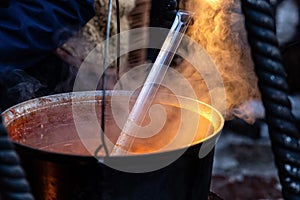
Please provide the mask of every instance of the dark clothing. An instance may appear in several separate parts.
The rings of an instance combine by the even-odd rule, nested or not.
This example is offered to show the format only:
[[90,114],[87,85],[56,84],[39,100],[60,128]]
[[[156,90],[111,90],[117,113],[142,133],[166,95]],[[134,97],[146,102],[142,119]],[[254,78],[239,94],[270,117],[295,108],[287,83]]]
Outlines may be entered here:
[[69,37],[82,26],[91,18],[94,16],[93,0],[11,0],[9,8],[0,8],[0,71],[4,67],[23,69],[34,65],[47,56],[53,50],[60,46]]
[[5,8],[9,6],[9,4],[10,0],[1,0],[0,3],[0,7]]
[[65,42],[70,37],[76,33],[85,23],[94,16],[94,5],[93,0],[11,0],[8,8],[0,8],[0,109],[3,110],[17,103],[40,96],[51,94],[55,92],[62,92],[70,90],[70,85],[64,87],[62,83],[69,82],[69,75],[73,69],[53,54],[54,50]]
[[4,110],[18,103],[37,97],[59,93],[67,92],[71,92],[73,89],[73,85],[77,72],[76,68],[67,64],[58,57],[54,55],[50,55],[34,66],[29,68],[25,70],[19,69],[8,70],[0,81],[0,109]]

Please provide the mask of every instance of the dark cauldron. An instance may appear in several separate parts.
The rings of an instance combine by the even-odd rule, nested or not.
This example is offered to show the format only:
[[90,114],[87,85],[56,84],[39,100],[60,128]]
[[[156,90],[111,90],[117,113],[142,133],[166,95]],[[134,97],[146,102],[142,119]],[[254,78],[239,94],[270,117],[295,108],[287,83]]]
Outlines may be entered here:
[[[11,128],[17,123],[18,119],[25,119],[28,114],[41,111],[46,108],[53,108],[57,106],[81,102],[91,102],[91,100],[97,101],[97,98],[101,97],[101,92],[97,93],[75,93],[63,94],[39,98],[22,103],[9,109],[3,113],[5,123],[10,133],[10,137],[15,141],[17,151],[20,157],[34,196],[37,199],[47,200],[54,199],[68,200],[119,199],[126,200],[161,199],[184,200],[188,199],[207,200],[210,186],[214,152],[213,147],[221,131],[224,122],[220,114],[214,109],[207,105],[200,102],[182,97],[179,97],[189,104],[188,109],[194,109],[189,102],[193,102],[194,105],[200,106],[200,110],[204,111],[214,127],[214,131],[204,139],[194,141],[186,148],[175,148],[152,153],[128,155],[128,156],[101,157],[99,161],[94,157],[90,155],[75,155],[44,150],[39,148],[39,142],[35,143],[31,146],[22,142],[25,136],[18,132],[23,137],[19,137]],[[130,94],[127,92],[107,92],[108,99],[114,94],[118,95],[119,99]],[[157,162],[164,163],[161,169],[153,170]],[[108,166],[122,166],[122,170],[115,169]],[[170,158],[174,158],[174,162],[169,163]],[[168,98],[163,98],[170,100],[169,95]]]

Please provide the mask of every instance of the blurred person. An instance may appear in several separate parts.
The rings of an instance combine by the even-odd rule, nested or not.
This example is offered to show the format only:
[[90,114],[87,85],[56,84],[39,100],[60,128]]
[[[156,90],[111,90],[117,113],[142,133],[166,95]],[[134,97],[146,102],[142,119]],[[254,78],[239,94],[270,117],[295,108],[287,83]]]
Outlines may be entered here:
[[[105,42],[107,35],[108,0],[94,0],[95,10],[95,16],[76,34],[60,47],[56,51],[57,55],[72,66],[77,70],[81,67],[87,68],[89,77],[76,76],[76,81],[82,87],[78,90],[92,90],[96,87],[99,89],[103,88],[101,79],[95,87],[95,83],[90,80],[97,80],[103,67]],[[140,16],[134,15],[134,19],[129,20],[132,11],[138,7],[141,3],[136,0],[118,0],[119,12],[117,14],[117,8],[116,1],[112,1],[112,7],[110,29],[110,38],[108,60],[108,67],[106,70],[106,74],[107,82],[106,89],[113,89],[118,80],[118,73],[116,69],[117,64],[113,57],[117,55],[117,48],[118,46],[117,37],[112,37],[118,35],[118,28],[120,28],[121,33],[132,28],[132,24],[136,24],[136,20],[141,20]],[[125,34],[120,34],[120,50],[124,52],[129,48],[132,38]],[[129,63],[129,54],[119,56],[119,65],[121,70],[120,74],[128,69]],[[142,38],[138,39],[139,35],[134,35],[136,41],[146,42],[148,40],[141,35]],[[146,7],[142,7],[145,13],[149,12]],[[120,21],[120,27],[118,27],[117,21],[118,17]],[[92,52],[93,58],[87,56]]]
[[5,109],[17,103],[32,98],[55,92],[64,92],[67,88],[57,88],[58,83],[64,81],[70,81],[67,78],[71,68],[58,57],[54,53],[55,49],[63,44],[67,39],[73,35],[94,16],[94,4],[93,0],[70,0],[58,1],[42,0],[36,1],[30,0],[26,1],[16,0],[9,1],[1,1],[0,16],[0,109]]

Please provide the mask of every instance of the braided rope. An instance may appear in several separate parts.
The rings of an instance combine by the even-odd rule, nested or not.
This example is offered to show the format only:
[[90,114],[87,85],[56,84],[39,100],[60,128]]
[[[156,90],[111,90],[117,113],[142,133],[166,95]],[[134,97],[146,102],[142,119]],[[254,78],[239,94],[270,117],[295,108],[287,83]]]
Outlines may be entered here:
[[279,49],[276,35],[275,22],[272,9],[268,0],[242,0],[242,5],[245,18],[245,23],[248,34],[248,40],[251,47],[253,60],[255,64],[255,69],[259,82],[258,82],[266,112],[266,120],[268,124],[271,141],[276,165],[278,169],[279,176],[282,187],[282,193],[284,198],[289,199],[300,199],[300,136],[299,131],[296,126],[296,122],[291,110],[291,105],[288,96],[288,85],[285,79],[286,75],[285,71],[281,63],[281,53]]
[[7,131],[2,123],[2,119],[0,115],[0,199],[3,198],[3,200],[32,200],[34,199],[30,192],[29,184],[26,181],[24,172],[20,165],[19,157],[14,150],[14,147],[8,136]]

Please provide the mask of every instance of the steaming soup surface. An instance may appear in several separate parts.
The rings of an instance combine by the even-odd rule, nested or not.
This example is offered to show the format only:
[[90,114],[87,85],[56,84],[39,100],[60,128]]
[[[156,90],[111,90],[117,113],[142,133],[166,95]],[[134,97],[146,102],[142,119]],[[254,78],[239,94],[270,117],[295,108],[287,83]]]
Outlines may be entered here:
[[[29,114],[23,116],[15,120],[7,127],[11,137],[16,142],[34,148],[57,153],[77,155],[93,155],[96,149],[101,143],[100,135],[101,135],[100,123],[101,119],[101,110],[100,101],[97,101],[96,106],[88,102],[72,106],[76,109],[75,114],[70,102],[53,106],[38,110]],[[165,123],[159,123],[146,131],[141,130],[140,133],[152,131],[157,134],[146,135],[140,135],[144,138],[136,138],[130,150],[131,153],[149,153],[168,150],[185,147],[198,142],[213,133],[213,127],[211,122],[203,116],[190,110],[179,108],[173,105],[163,104],[162,105],[168,117],[164,117],[161,113],[154,114],[153,121]],[[113,115],[110,103],[107,103],[105,117],[105,134],[107,147],[111,150],[121,131],[121,128],[119,128]],[[148,126],[152,123],[148,115],[143,125]],[[80,120],[77,119],[76,124],[74,122],[74,117],[78,113],[80,113]],[[97,120],[91,109],[91,105],[96,110]]]

